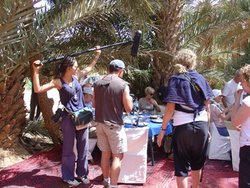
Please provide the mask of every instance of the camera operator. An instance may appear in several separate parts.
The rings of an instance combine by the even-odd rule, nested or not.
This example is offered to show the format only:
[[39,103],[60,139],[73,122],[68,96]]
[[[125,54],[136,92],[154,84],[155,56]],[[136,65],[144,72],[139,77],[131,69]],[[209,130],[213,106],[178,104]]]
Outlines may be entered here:
[[[78,80],[78,78],[86,76],[90,72],[97,62],[101,53],[100,47],[98,45],[95,52],[96,54],[93,60],[85,69],[81,70],[78,69],[78,64],[75,58],[69,57],[65,57],[57,66],[55,74],[55,78],[48,83],[40,86],[39,72],[42,67],[40,60],[36,60],[33,64],[33,80],[34,90],[36,93],[40,93],[45,92],[53,88],[57,88],[59,92],[61,102],[67,110],[75,112],[84,108],[85,104],[84,105],[83,94],[82,89]],[[90,182],[88,178],[88,162],[87,158],[88,148],[88,129],[75,130],[76,128],[66,111],[63,111],[63,116],[61,126],[63,137],[62,164],[61,168],[62,174],[62,180],[71,186],[76,186],[80,184],[79,180],[85,184],[89,184]],[[77,178],[74,177],[75,171],[75,161],[74,144],[76,138],[77,157],[76,170]]]

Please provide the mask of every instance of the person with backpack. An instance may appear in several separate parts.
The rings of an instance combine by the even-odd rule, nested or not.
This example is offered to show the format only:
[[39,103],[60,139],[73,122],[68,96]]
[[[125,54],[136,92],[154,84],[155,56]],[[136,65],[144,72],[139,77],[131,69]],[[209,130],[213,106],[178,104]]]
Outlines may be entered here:
[[204,164],[206,160],[206,153],[208,145],[209,135],[209,130],[208,126],[210,111],[209,102],[213,95],[212,90],[204,77],[195,70],[197,56],[191,49],[182,49],[178,51],[173,60],[175,67],[175,74],[170,77],[165,97],[163,101],[166,105],[162,125],[162,130],[158,136],[157,141],[158,146],[161,146],[165,131],[169,122],[173,117],[173,124],[174,128],[173,137],[173,144],[174,160],[175,174],[178,188],[188,188],[188,173],[191,168],[192,176],[192,188],[198,188]]
[[[239,154],[240,158],[239,171],[239,188],[250,188],[250,95],[249,97],[250,91],[250,65],[248,64],[241,68],[240,71],[241,81],[241,85],[243,89],[236,91],[235,96],[234,94],[235,100],[235,101],[231,109],[231,121],[234,126],[238,129],[240,130],[240,136],[239,140],[240,150]],[[242,93],[244,92],[249,95],[247,95],[242,101],[241,99]]]

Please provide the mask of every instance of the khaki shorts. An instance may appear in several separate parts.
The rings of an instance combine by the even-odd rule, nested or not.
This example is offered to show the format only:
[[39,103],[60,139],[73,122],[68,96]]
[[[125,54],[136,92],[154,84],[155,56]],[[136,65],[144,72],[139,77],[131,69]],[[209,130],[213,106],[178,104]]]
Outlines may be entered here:
[[127,151],[127,137],[125,132],[125,128],[123,126],[115,127],[111,125],[107,125],[103,123],[97,123],[96,129],[97,139],[97,144],[100,150],[103,151],[110,151],[114,154],[116,154],[123,153]]

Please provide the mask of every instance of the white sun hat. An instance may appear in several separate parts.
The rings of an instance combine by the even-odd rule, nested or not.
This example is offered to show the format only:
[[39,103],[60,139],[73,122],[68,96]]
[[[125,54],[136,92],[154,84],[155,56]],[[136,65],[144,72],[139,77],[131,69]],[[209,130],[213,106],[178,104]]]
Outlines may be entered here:
[[93,95],[93,87],[83,87],[83,92],[84,94],[88,94]]
[[214,96],[214,98],[220,96],[222,96],[222,94],[221,90],[217,89],[213,89],[212,91]]

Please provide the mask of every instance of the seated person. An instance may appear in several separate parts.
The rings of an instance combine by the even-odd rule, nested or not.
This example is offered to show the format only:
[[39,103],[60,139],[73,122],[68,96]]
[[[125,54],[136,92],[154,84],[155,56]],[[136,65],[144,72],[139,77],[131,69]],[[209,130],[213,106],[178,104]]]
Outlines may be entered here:
[[93,92],[93,87],[83,87],[84,101],[85,104],[87,108],[91,109],[92,111],[92,106]]
[[221,90],[215,89],[213,89],[214,98],[212,99],[211,106],[211,119],[214,123],[217,128],[218,131],[221,136],[229,136],[229,134],[226,127],[224,123],[225,120],[229,120],[230,118],[230,113],[227,112],[229,111],[228,109],[224,109],[222,104],[220,104],[223,96],[222,95]]
[[81,83],[82,87],[92,87],[94,83],[95,82],[100,79],[101,79],[101,77],[98,73],[97,75],[93,75],[88,77],[86,76],[87,77],[82,77],[80,80],[80,85]]
[[[85,108],[86,107],[92,111],[94,117],[94,109],[92,107],[93,91],[93,87],[83,87],[84,100],[85,106],[86,104]],[[91,123],[90,121],[89,130],[89,138],[96,138],[96,127],[94,126],[95,122],[93,120]]]
[[161,112],[161,109],[158,104],[156,100],[154,99],[153,98],[155,91],[152,87],[146,87],[144,91],[145,91],[145,97],[139,99],[139,111],[145,112],[154,113],[154,110],[158,111],[156,112]]

